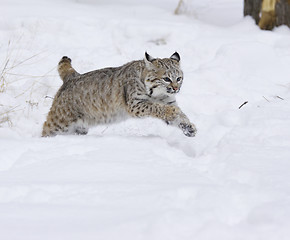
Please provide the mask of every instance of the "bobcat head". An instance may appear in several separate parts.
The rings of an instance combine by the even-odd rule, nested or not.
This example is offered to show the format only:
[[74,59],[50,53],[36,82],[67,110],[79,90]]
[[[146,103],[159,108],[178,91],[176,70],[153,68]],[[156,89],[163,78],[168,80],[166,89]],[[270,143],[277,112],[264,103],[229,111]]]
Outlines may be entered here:
[[146,70],[145,83],[148,95],[157,97],[155,96],[173,95],[179,92],[183,79],[183,73],[180,67],[180,55],[176,52],[169,58],[160,59],[151,57],[146,51],[144,62],[145,60]]

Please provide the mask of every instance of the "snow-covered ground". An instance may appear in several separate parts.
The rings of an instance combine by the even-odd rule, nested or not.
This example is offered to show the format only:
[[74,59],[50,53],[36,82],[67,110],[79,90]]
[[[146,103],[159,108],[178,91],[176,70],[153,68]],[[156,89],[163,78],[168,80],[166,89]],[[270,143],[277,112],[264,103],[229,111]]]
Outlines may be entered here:
[[[139,1],[127,0],[36,0],[0,0],[0,76],[0,240],[62,240],[66,239],[103,240],[207,240],[215,239],[228,240],[285,240],[290,238],[290,80],[290,30],[286,27],[280,27],[271,32],[259,30],[252,19],[243,17],[243,0],[217,0],[191,1],[191,15],[173,15],[178,0]],[[52,98],[61,84],[55,67],[63,54],[71,57],[75,68],[81,73],[108,66],[118,66],[135,59],[142,59],[145,51],[156,57],[169,57],[175,50],[180,53],[185,80],[178,98],[179,105],[197,126],[199,132],[195,138],[186,138],[179,129],[168,126],[156,119],[132,119],[119,124],[92,128],[87,136],[59,136],[52,138],[40,138],[41,129],[52,102]]]

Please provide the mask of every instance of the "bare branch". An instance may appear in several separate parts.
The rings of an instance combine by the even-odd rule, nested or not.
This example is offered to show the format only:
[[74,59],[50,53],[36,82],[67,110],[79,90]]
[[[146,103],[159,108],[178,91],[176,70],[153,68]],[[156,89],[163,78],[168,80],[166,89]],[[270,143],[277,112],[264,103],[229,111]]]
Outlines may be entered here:
[[239,106],[239,110],[240,109],[249,102],[247,101],[246,101],[241,105]]

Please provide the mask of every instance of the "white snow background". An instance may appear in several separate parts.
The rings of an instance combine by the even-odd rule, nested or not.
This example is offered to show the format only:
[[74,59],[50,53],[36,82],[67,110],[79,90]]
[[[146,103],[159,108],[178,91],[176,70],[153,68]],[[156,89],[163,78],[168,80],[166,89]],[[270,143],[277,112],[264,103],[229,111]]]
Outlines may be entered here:
[[[191,1],[192,14],[177,16],[173,14],[179,0],[151,0],[145,1],[121,0],[0,0],[0,66],[1,78],[0,111],[0,240],[7,240],[116,240],[229,240],[257,240],[290,239],[290,30],[284,26],[268,31],[260,31],[251,18],[243,18],[243,0],[217,0]],[[185,77],[182,89],[177,98],[180,107],[197,126],[198,134],[193,138],[185,137],[179,129],[171,127],[156,119],[132,119],[119,124],[91,128],[87,136],[59,136],[51,138],[41,138],[41,129],[52,102],[52,98],[62,83],[57,73],[56,66],[61,57],[65,55],[72,58],[73,66],[81,73],[109,66],[119,66],[129,61],[143,58],[145,50],[154,57],[168,57],[177,50],[180,55]]]

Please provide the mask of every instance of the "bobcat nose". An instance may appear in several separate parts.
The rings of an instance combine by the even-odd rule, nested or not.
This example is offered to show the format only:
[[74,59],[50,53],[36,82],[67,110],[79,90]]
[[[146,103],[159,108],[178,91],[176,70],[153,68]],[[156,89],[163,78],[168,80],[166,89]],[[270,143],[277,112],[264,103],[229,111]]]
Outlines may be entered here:
[[179,90],[178,89],[178,87],[174,86],[172,86],[172,89],[175,91]]

